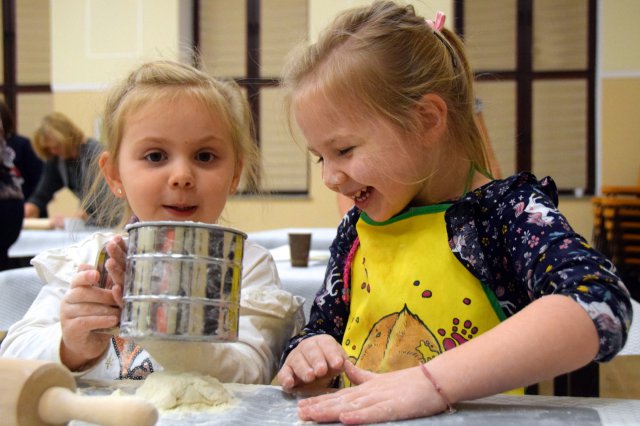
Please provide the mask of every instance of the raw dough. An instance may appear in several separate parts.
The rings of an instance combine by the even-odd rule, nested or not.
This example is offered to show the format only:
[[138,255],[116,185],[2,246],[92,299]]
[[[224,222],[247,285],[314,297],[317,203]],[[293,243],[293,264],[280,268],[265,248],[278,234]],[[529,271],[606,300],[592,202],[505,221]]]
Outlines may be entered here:
[[229,405],[235,400],[228,390],[215,377],[193,373],[179,373],[163,371],[164,372],[155,372],[147,376],[142,386],[137,389],[136,394],[152,403],[160,410],[200,410],[219,409]]

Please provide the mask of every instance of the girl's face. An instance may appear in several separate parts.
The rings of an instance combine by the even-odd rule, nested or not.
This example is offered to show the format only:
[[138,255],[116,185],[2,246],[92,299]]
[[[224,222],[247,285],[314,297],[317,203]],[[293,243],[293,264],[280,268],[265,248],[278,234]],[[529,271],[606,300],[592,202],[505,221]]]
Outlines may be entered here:
[[423,205],[426,201],[426,189],[425,178],[430,168],[429,149],[416,138],[409,139],[384,121],[375,117],[355,118],[346,107],[342,112],[332,107],[333,105],[322,96],[304,93],[295,98],[294,113],[297,122],[308,144],[308,150],[321,161],[323,180],[327,187],[352,199],[357,207],[366,212],[368,216],[377,221],[388,220],[410,205]]
[[183,96],[176,99],[161,99],[148,102],[125,118],[117,164],[108,164],[103,170],[111,188],[116,196],[125,197],[135,215],[142,221],[154,221],[165,220],[215,223],[221,214],[229,195],[236,191],[239,180],[241,169],[237,162],[228,130],[216,113],[212,113],[203,103],[190,97]]

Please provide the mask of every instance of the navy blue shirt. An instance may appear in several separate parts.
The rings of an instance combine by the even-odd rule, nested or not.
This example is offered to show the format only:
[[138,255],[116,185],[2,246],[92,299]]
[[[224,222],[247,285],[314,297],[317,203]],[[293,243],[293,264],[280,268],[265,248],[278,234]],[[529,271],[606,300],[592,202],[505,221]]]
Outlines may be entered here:
[[[548,177],[538,181],[531,173],[521,173],[502,180],[495,180],[467,194],[448,208],[445,215],[449,245],[457,259],[495,294],[506,317],[515,314],[534,300],[548,294],[561,294],[570,297],[580,304],[592,318],[600,338],[600,348],[595,360],[600,361],[610,360],[625,344],[632,316],[629,292],[616,274],[614,265],[599,252],[588,245],[584,238],[573,231],[566,219],[557,209],[558,199],[555,183]],[[310,312],[310,320],[301,333],[291,339],[281,359],[283,363],[288,354],[303,339],[319,334],[330,334],[341,344],[349,314],[349,305],[343,297],[344,289],[343,275],[347,256],[357,236],[356,225],[361,212],[355,207],[343,217],[330,251],[331,255],[323,284],[316,296]]]

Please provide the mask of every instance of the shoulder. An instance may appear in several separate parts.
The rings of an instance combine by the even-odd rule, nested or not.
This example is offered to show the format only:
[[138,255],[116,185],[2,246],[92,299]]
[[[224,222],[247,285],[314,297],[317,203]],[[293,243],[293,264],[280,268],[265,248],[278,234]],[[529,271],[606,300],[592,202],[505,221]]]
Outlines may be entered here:
[[272,256],[269,250],[251,241],[245,241],[242,265],[243,287],[250,283],[246,281],[263,281],[269,283],[276,283],[279,285],[279,279],[275,261]]
[[505,179],[494,180],[468,193],[461,199],[452,205],[452,210],[469,208],[474,206],[483,211],[498,207],[507,203],[512,204],[518,201],[525,201],[533,195],[545,200],[547,203],[557,207],[558,203],[558,194],[556,185],[552,178],[547,176],[539,180],[531,173],[527,172],[523,172],[511,176]]
[[243,266],[245,267],[253,265],[257,263],[266,262],[274,262],[273,258],[269,250],[258,244],[254,242],[246,240],[244,244],[243,262]]

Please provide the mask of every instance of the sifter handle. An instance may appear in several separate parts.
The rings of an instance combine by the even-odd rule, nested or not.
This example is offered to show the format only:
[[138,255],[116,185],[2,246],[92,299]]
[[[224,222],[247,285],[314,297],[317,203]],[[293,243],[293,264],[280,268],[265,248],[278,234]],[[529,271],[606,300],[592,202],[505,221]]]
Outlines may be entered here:
[[66,388],[60,387],[51,387],[43,393],[38,404],[38,413],[43,421],[56,424],[64,424],[72,420],[80,420],[106,426],[121,426],[125,424],[132,424],[144,426],[156,424],[158,417],[158,411],[150,402],[135,397],[107,396],[81,396]]

